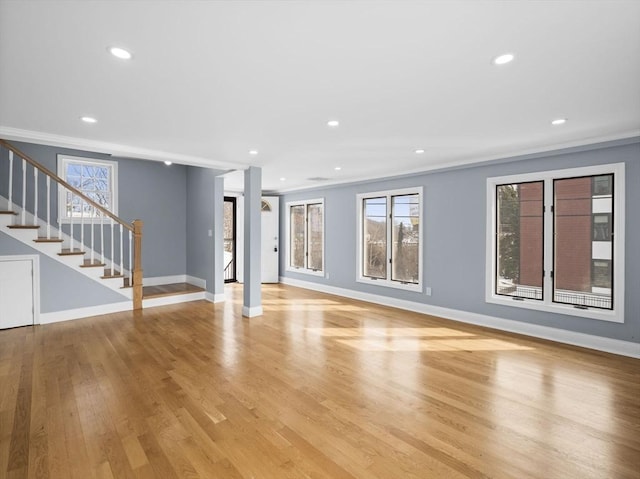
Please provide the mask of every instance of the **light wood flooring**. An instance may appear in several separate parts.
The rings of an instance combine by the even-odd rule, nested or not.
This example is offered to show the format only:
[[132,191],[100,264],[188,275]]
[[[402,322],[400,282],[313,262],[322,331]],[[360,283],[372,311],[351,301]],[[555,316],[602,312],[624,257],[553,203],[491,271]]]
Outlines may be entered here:
[[336,479],[345,478],[629,478],[640,478],[640,361],[495,331],[281,285],[264,286],[263,317],[241,318],[241,285],[229,285],[226,303],[194,302],[47,325],[0,331],[0,478],[246,478]]

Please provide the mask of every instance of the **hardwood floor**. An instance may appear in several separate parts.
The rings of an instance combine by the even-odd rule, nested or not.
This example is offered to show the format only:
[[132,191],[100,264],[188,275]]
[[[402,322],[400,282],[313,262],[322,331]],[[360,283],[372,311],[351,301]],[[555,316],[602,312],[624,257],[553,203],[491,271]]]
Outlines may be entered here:
[[171,284],[152,286],[143,286],[143,298],[147,299],[157,297],[169,296],[190,293],[206,291],[202,288],[188,283],[171,283]]
[[241,318],[241,286],[230,284],[226,303],[193,302],[42,326],[0,331],[0,477],[5,478],[328,478],[640,478],[640,361],[495,331],[281,285],[265,286],[263,296],[264,316],[250,319]]

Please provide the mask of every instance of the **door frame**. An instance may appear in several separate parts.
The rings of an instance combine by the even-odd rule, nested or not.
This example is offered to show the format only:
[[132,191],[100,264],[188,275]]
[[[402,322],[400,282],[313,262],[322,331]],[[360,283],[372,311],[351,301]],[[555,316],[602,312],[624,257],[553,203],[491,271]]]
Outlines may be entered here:
[[[237,250],[237,218],[238,214],[237,209],[237,198],[233,196],[228,196],[224,195],[223,203],[229,202],[233,205],[232,210],[233,219],[232,217],[233,243],[233,252],[232,259],[233,271],[232,278],[227,279],[226,277],[224,280],[225,283],[236,282],[238,281],[237,267],[238,263],[237,258],[238,257]],[[225,238],[222,239],[225,241]],[[224,276],[224,270],[223,273]]]
[[33,314],[33,325],[40,324],[40,266],[39,264],[40,256],[36,254],[37,255],[0,255],[0,262],[7,261],[31,261],[33,274],[32,275],[32,292]]

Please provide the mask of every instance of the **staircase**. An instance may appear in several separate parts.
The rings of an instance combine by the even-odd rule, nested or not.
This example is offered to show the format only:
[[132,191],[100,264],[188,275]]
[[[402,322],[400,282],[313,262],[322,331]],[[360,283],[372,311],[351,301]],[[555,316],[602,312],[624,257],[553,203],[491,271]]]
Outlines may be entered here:
[[[0,140],[0,148],[8,149],[8,165],[0,165],[1,171],[8,171],[8,175],[0,177],[0,187],[6,188],[7,196],[0,196],[0,231],[90,278],[133,301],[133,309],[142,309],[142,270],[141,265],[142,221],[136,220],[129,224],[43,166],[27,156],[5,140]],[[52,223],[51,211],[52,183],[57,197],[66,200],[67,221],[61,221],[55,208],[55,227]],[[37,198],[44,193],[44,200]]]

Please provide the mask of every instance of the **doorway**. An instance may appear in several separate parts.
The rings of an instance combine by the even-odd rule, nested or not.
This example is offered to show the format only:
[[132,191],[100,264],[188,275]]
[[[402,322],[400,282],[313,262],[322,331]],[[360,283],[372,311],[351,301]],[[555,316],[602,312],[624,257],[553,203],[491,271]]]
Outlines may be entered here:
[[35,324],[39,309],[38,278],[38,256],[0,256],[0,329],[11,328]]
[[224,224],[223,228],[224,244],[224,279],[225,283],[236,282],[237,278],[236,243],[237,217],[236,198],[224,196]]
[[271,196],[263,196],[261,203],[261,229],[262,233],[261,240],[261,283],[279,283],[279,197]]

